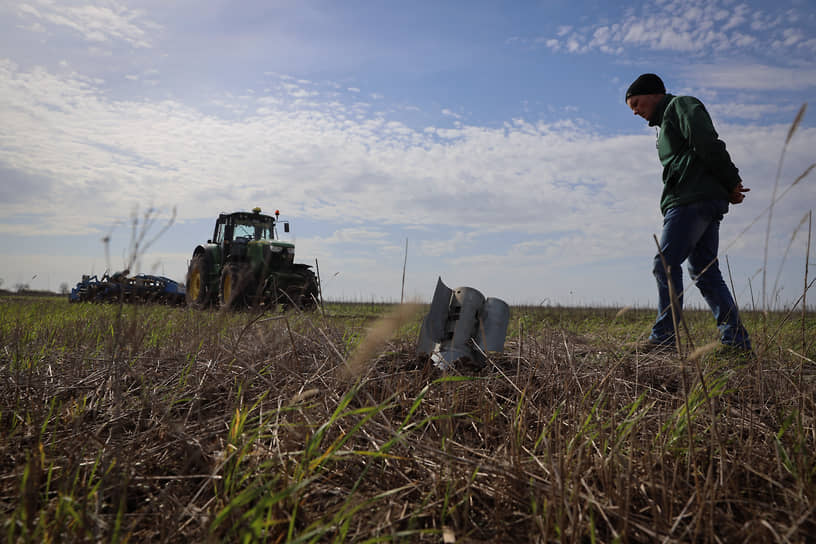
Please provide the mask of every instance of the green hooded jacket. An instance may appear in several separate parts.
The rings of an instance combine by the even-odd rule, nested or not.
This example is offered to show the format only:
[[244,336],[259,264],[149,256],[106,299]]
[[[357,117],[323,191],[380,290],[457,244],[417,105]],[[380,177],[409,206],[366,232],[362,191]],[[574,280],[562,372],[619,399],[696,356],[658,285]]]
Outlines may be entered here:
[[736,167],[732,162],[724,142],[719,139],[709,115],[701,101],[693,97],[667,94],[657,106],[654,117],[648,124],[660,127],[657,143],[658,154],[663,168],[663,179],[664,187],[660,204],[661,212],[665,215],[668,209],[700,201],[720,199],[729,200],[731,192],[741,181]]

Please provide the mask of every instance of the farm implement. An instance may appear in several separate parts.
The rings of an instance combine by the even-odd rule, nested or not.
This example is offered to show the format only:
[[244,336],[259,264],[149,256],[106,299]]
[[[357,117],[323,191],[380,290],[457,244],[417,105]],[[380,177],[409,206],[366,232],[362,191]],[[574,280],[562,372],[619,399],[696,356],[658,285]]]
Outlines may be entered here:
[[141,274],[128,276],[128,270],[111,275],[105,274],[100,278],[95,275],[83,275],[82,280],[73,288],[68,296],[69,302],[88,302],[105,303],[122,302],[135,303],[152,302],[176,305],[185,303],[185,287],[167,277]]

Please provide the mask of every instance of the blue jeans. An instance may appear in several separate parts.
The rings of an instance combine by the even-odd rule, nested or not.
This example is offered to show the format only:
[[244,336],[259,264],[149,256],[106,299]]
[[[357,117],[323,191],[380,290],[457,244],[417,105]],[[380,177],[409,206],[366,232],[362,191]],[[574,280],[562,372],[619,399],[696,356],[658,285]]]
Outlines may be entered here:
[[[717,261],[720,221],[728,210],[728,202],[724,200],[709,200],[671,208],[665,213],[660,243],[662,253],[670,272],[673,287],[678,299],[677,309],[682,310],[683,298],[682,263],[687,260],[689,273],[715,316],[722,344],[750,349],[751,345],[749,335],[741,323],[736,306],[730,292],[723,279]],[[657,282],[659,298],[657,319],[653,327],[649,340],[658,343],[673,343],[675,334],[666,271],[659,254],[655,256],[653,272]]]

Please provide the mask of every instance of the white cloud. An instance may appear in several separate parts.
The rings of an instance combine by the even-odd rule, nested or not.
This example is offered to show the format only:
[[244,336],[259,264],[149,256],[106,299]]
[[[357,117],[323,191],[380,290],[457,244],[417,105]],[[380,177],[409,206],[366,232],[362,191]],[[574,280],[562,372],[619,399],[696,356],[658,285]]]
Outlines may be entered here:
[[796,10],[789,10],[785,16],[771,16],[745,4],[730,6],[728,1],[690,0],[682,3],[668,2],[648,3],[641,8],[639,14],[634,10],[624,10],[619,21],[611,23],[601,23],[578,28],[568,25],[558,26],[553,36],[543,36],[535,39],[533,43],[544,43],[550,50],[581,54],[595,49],[608,54],[620,55],[628,48],[638,47],[658,51],[719,54],[737,49],[748,50],[774,48],[792,53],[814,51],[813,45],[808,42],[801,25],[805,24]]
[[793,108],[776,104],[751,104],[743,103],[730,102],[722,104],[716,104],[707,108],[713,117],[720,118],[758,120],[767,115],[771,115],[786,111],[792,111]]
[[682,71],[688,79],[702,86],[706,85],[724,89],[755,90],[760,91],[801,90],[816,87],[816,71],[799,68],[789,68],[756,64],[731,63],[726,65],[718,64],[696,64],[688,66]]
[[[741,4],[734,7],[730,17],[722,27],[722,31],[728,31],[743,25],[748,20],[750,8],[746,4]],[[753,15],[755,21],[760,14],[755,12]],[[719,9],[714,16],[716,17],[722,14],[722,13]],[[727,18],[726,14],[723,18]]]
[[18,16],[26,20],[35,19],[38,26],[45,25],[70,29],[90,42],[103,42],[122,41],[138,48],[150,48],[151,44],[147,37],[146,29],[156,29],[158,25],[146,19],[141,11],[131,9],[117,0],[108,0],[104,2],[94,2],[89,0],[78,6],[76,2],[61,0],[34,0],[42,9],[28,3],[18,4],[17,9]]
[[595,47],[604,47],[612,36],[612,32],[610,28],[606,26],[602,26],[594,30],[592,37],[592,41],[588,44],[590,48]]
[[475,232],[466,233],[460,231],[454,233],[452,237],[446,240],[426,240],[420,243],[420,252],[422,255],[436,257],[453,255],[464,250],[472,249],[472,245],[473,241],[476,236]]
[[753,45],[757,43],[757,39],[754,35],[745,34],[738,32],[732,33],[732,42],[735,47],[740,48],[745,48]]
[[380,229],[362,228],[344,228],[334,232],[330,237],[324,238],[317,238],[321,243],[328,244],[337,244],[344,245],[350,242],[363,242],[367,244],[376,244],[381,245],[387,243],[388,234],[384,231]]
[[566,48],[569,52],[578,53],[583,52],[587,49],[576,39],[572,37],[566,40]]
[[772,42],[771,46],[780,49],[787,49],[804,41],[804,36],[800,30],[796,29],[786,29],[782,31],[780,38]]

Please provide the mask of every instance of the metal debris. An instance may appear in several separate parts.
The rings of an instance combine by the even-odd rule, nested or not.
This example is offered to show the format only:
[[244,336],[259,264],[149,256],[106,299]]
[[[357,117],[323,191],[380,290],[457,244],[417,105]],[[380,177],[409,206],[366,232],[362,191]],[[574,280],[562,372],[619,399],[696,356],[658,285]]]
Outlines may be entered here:
[[486,298],[476,289],[469,287],[448,288],[439,277],[430,310],[423,321],[417,349],[418,354],[430,356],[436,367],[442,370],[447,370],[459,363],[468,362],[483,366],[487,352],[502,352],[509,321],[509,305],[499,298]]

